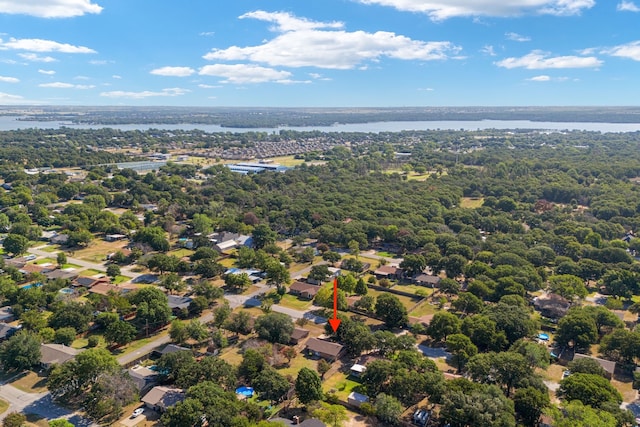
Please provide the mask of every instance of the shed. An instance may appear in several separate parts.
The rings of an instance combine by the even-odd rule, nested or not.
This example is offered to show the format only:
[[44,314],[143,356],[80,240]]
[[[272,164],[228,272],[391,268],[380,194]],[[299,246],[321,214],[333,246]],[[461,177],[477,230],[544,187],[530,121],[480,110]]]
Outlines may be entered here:
[[308,337],[310,333],[308,330],[299,328],[294,328],[294,329],[291,335],[290,342],[292,345],[296,345],[303,339]]
[[366,366],[358,364],[354,364],[350,369],[350,375],[354,377],[359,378],[366,370]]
[[360,407],[361,404],[370,402],[369,401],[369,397],[365,395],[355,392],[351,392],[348,396],[347,402],[351,405],[356,407]]

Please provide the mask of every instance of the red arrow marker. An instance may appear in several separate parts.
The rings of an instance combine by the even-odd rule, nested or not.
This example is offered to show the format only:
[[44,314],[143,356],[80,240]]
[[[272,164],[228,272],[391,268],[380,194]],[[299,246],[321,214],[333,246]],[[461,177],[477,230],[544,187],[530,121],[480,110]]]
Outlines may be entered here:
[[337,330],[341,322],[341,320],[337,318],[337,307],[338,295],[337,278],[334,278],[334,287],[333,291],[334,295],[334,308],[333,319],[329,319],[328,321],[330,325],[334,332],[334,334]]

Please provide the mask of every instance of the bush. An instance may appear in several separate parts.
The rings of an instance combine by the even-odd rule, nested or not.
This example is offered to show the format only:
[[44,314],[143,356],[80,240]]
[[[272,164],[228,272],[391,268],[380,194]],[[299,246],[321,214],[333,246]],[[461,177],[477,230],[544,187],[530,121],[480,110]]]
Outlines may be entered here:
[[90,336],[88,339],[88,344],[87,344],[89,348],[93,348],[97,346],[98,346],[99,342],[100,341],[98,336]]

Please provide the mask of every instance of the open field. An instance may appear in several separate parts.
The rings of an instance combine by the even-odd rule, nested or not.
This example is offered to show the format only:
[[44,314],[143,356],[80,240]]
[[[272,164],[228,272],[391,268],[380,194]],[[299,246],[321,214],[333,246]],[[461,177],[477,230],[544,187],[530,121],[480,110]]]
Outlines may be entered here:
[[432,305],[429,301],[425,301],[408,314],[413,317],[420,317],[434,314],[439,311],[437,305]]
[[472,209],[478,208],[482,206],[484,202],[484,198],[478,198],[464,197],[461,199],[460,206],[461,208],[465,208]]
[[179,249],[178,249],[167,252],[167,255],[171,255],[176,257],[179,258],[187,257],[191,256],[194,252],[195,251],[184,248],[181,248]]
[[96,239],[90,243],[88,247],[68,254],[69,256],[91,262],[100,263],[104,262],[108,254],[116,252],[124,247],[128,243],[125,241],[108,242],[100,239]]
[[323,389],[325,393],[335,392],[336,396],[342,400],[347,401],[348,395],[352,392],[354,388],[361,384],[351,379],[350,380],[348,375],[340,372],[336,372],[329,378],[323,383]]
[[289,294],[285,294],[280,301],[279,305],[297,310],[306,311],[312,305],[312,301],[310,300],[301,299],[293,295]]
[[[423,298],[419,297],[411,298],[407,296],[399,295],[393,295],[398,298],[403,305],[407,310],[410,310]],[[377,298],[380,295],[388,292],[380,291],[369,288],[368,295],[370,295]]]

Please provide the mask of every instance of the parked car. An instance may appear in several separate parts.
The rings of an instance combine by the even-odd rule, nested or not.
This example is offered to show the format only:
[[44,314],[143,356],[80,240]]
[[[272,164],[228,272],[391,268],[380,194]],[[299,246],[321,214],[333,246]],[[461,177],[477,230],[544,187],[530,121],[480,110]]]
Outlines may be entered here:
[[142,414],[144,412],[144,408],[142,407],[141,407],[134,410],[131,416],[131,418],[135,418]]

